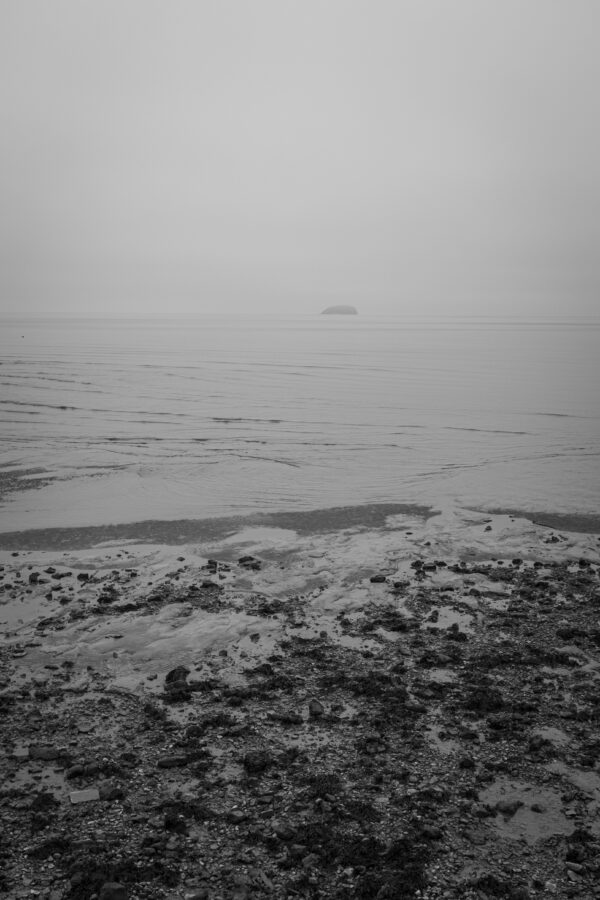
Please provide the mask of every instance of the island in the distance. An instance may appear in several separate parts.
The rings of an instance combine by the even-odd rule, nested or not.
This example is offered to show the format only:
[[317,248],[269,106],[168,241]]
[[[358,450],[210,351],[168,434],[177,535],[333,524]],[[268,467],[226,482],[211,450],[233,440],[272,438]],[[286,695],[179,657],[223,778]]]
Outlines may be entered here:
[[354,306],[345,304],[337,305],[330,306],[324,309],[322,313],[324,315],[332,315],[336,314],[341,315],[357,315],[357,310]]

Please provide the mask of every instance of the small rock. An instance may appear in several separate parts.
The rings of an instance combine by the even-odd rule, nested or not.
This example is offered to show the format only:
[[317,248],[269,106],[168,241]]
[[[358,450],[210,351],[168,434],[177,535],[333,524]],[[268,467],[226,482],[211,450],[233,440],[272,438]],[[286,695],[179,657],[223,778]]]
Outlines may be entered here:
[[239,809],[235,809],[230,811],[228,815],[229,821],[233,824],[240,824],[247,820],[248,817],[246,813]]
[[171,768],[185,766],[188,762],[188,757],[185,755],[170,755],[159,758],[156,765],[160,768]]
[[301,714],[293,710],[291,711],[285,711],[277,714],[273,714],[273,717],[277,719],[282,725],[302,725],[304,721]]
[[73,805],[99,800],[100,798],[99,791],[95,788],[91,788],[78,791],[71,792],[69,796],[70,800]]
[[249,555],[241,557],[238,561],[239,565],[245,568],[256,571],[260,570],[262,564],[261,561]]
[[187,677],[191,671],[184,666],[179,666],[169,671],[165,677],[165,688],[164,701],[170,703],[175,703],[181,701],[189,701],[191,698],[191,689],[187,682]]
[[53,747],[29,746],[29,755],[31,759],[34,759],[46,761],[51,761],[61,757],[61,751],[58,749]]
[[473,845],[480,846],[484,845],[487,841],[486,833],[482,830],[474,828],[470,828],[465,831],[465,836]]
[[505,816],[510,817],[514,816],[518,809],[523,806],[523,802],[519,800],[505,800],[497,802],[495,809]]
[[187,680],[187,676],[190,674],[190,670],[184,666],[180,665],[169,671],[165,677],[165,684],[170,684],[180,682],[185,682]]
[[584,867],[582,864],[572,861],[567,861],[566,865],[567,869],[569,869],[579,874],[584,873]]
[[90,733],[95,727],[94,723],[81,721],[77,723],[77,731],[82,734]]
[[272,765],[273,759],[268,751],[258,750],[248,751],[244,757],[243,763],[246,770],[249,774],[260,774]]
[[117,882],[105,882],[102,887],[99,894],[99,900],[127,900],[127,896],[128,894],[126,886]]
[[309,702],[308,709],[310,717],[314,718],[318,718],[323,716],[325,711],[323,705],[317,699],[313,699]]
[[187,824],[183,815],[179,814],[173,810],[171,810],[166,813],[163,824],[164,830],[178,834],[187,834],[188,832]]
[[108,780],[99,783],[97,787],[99,794],[99,799],[105,801],[109,801],[123,798],[124,794],[122,788],[113,782]]
[[286,842],[290,841],[294,838],[296,833],[295,829],[286,823],[280,822],[274,822],[272,826],[274,832],[279,839]]

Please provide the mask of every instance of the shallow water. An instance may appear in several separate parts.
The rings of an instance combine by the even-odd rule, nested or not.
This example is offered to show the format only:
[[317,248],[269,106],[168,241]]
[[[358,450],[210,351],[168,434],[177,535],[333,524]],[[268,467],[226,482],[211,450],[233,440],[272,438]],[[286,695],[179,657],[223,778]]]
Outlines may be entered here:
[[493,823],[501,837],[516,840],[525,840],[529,845],[556,835],[570,835],[574,830],[574,825],[564,814],[560,790],[535,785],[503,778],[496,781],[480,794],[480,801],[493,806],[500,801],[520,801],[523,805],[512,815],[497,814]]
[[383,502],[600,513],[600,396],[597,391],[600,321],[435,320],[307,317],[214,317],[192,320],[4,322],[0,338],[1,365],[0,530],[235,516],[286,510],[295,511]]

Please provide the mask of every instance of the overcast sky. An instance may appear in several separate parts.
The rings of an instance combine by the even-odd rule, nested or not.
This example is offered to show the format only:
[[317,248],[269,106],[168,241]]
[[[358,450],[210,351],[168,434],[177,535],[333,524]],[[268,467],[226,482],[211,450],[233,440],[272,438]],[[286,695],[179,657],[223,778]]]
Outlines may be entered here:
[[0,308],[6,313],[154,314],[240,311],[312,313],[333,302],[353,302],[362,313],[584,313],[600,313],[600,2],[591,0],[165,0],[3,0],[0,13]]

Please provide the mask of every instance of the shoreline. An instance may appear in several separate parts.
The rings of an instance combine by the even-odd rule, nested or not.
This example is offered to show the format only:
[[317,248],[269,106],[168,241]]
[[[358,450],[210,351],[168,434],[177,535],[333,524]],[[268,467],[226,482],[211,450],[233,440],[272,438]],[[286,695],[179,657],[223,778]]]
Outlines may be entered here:
[[0,533],[0,550],[25,549],[81,549],[109,541],[129,541],[176,545],[200,541],[207,542],[218,540],[240,531],[243,527],[267,527],[293,530],[299,534],[324,533],[355,527],[382,527],[391,516],[415,516],[426,519],[439,513],[429,506],[405,503],[372,503],[310,510],[279,511],[192,519],[151,519],[129,523],[32,529]]
[[509,514],[469,511],[433,513],[424,507],[371,507],[223,520],[188,543],[141,543],[116,531],[105,545],[1,546],[0,643],[3,750],[0,804],[9,839],[0,849],[4,896],[17,899],[35,893],[46,900],[148,898],[211,900],[278,897],[386,898],[595,897],[600,847],[600,627],[600,551],[597,534],[560,530]]
[[[429,505],[410,503],[388,503],[374,502],[318,509],[278,511],[200,518],[172,519],[149,519],[131,522],[0,531],[0,550],[39,550],[84,549],[111,542],[168,544],[174,546],[197,542],[214,542],[236,533],[245,528],[281,528],[294,531],[300,535],[317,534],[354,528],[382,528],[388,519],[398,516],[415,516],[426,521],[433,517],[443,515],[445,511]],[[583,534],[596,534],[600,541],[600,513],[571,513],[547,511],[535,511],[496,507],[488,509],[467,506],[457,507],[456,511],[483,517],[506,517],[523,520],[545,528]]]

